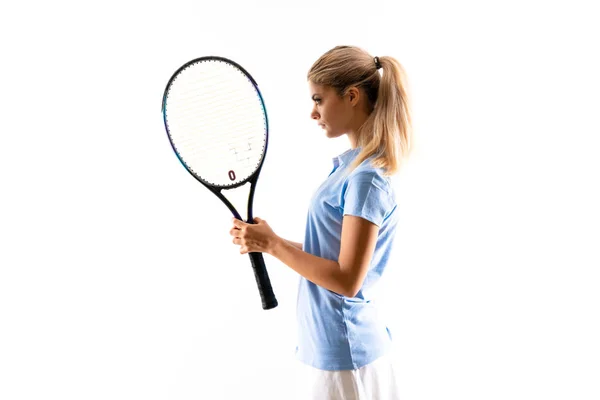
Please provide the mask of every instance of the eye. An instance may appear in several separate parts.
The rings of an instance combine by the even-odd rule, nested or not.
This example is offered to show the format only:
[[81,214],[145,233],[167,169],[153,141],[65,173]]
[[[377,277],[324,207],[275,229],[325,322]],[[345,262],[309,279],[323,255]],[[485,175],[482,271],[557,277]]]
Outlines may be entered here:
[[321,99],[315,98],[314,100],[316,104],[320,104],[321,103]]

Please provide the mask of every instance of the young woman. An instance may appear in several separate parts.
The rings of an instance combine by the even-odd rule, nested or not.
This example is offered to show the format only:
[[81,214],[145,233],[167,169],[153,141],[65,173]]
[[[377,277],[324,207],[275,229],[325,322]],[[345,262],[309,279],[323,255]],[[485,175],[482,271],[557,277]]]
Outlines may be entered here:
[[333,160],[333,170],[313,196],[308,212],[304,244],[294,243],[277,236],[264,220],[255,217],[256,224],[248,224],[234,219],[234,227],[229,231],[241,253],[262,252],[272,255],[301,275],[297,301],[298,343],[296,353],[299,360],[298,399],[373,400],[391,400],[399,398],[390,354],[391,335],[370,299],[370,290],[379,279],[387,266],[398,221],[397,205],[390,178],[410,152],[412,132],[404,69],[393,57],[373,57],[362,49],[351,46],[338,46],[323,54],[313,65],[308,74],[308,83],[314,104],[311,116],[331,138],[347,135],[351,148]]

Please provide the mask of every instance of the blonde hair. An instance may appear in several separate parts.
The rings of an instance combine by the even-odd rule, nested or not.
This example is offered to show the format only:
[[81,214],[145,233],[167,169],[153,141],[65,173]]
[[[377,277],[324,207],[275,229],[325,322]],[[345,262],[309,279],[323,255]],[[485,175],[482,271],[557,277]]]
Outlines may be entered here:
[[357,145],[361,150],[349,169],[353,169],[373,155],[372,163],[374,167],[384,169],[386,175],[393,175],[398,171],[403,160],[411,153],[413,138],[410,106],[406,90],[406,74],[404,68],[395,58],[387,56],[377,57],[383,72],[380,76],[375,58],[364,50],[354,46],[338,46],[323,54],[312,66],[307,75],[308,80],[315,84],[333,87],[339,96],[343,96],[351,86],[363,89],[366,94],[369,116],[357,133]]

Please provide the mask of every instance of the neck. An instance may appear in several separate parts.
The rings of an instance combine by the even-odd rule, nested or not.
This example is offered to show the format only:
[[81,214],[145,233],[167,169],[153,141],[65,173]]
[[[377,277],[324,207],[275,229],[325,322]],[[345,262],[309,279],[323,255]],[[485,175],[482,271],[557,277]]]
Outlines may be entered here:
[[346,134],[349,140],[351,148],[353,149],[357,148],[358,144],[358,137],[360,129],[364,124],[368,118],[369,115],[363,112],[358,112],[353,119],[351,127]]

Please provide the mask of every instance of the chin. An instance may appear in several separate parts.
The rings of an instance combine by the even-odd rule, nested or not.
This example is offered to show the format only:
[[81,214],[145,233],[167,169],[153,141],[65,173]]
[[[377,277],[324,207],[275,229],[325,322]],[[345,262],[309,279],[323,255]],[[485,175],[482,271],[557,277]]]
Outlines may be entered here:
[[326,132],[326,136],[329,138],[335,138],[339,137],[343,135],[343,133],[334,132],[327,130]]

